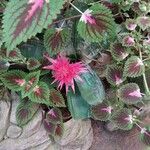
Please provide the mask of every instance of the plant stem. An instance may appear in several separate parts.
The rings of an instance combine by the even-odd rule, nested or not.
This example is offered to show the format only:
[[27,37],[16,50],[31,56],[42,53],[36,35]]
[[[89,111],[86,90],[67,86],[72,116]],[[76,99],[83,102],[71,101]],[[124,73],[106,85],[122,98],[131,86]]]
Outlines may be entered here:
[[[145,72],[141,75],[143,76],[143,80],[145,88],[146,94],[148,94],[149,96],[150,92],[147,82]],[[139,52],[140,58],[142,61],[143,62],[141,49],[139,47]]]
[[69,4],[76,9],[79,13],[83,14],[84,13],[80,10],[74,5],[70,2]]

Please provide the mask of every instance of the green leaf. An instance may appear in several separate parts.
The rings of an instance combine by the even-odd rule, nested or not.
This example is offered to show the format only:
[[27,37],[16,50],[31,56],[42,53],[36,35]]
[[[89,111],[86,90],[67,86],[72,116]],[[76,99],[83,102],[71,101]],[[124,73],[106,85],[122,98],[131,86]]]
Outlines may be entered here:
[[113,115],[111,119],[112,122],[119,128],[123,130],[128,130],[132,129],[133,125],[132,118],[132,114],[130,110],[125,108],[123,109],[122,109],[113,114]]
[[141,130],[140,138],[142,142],[148,146],[150,146],[150,126],[143,128],[142,132]]
[[29,58],[27,62],[27,69],[30,70],[34,70],[40,67],[40,65],[41,65],[39,61],[33,58]]
[[23,98],[30,95],[31,93],[32,92],[33,92],[34,87],[38,84],[40,75],[40,71],[36,71],[38,72],[33,72],[28,74],[25,79],[26,82],[23,87],[21,92],[22,96],[22,98]]
[[92,11],[92,17],[91,17],[94,21],[96,23],[92,23],[88,22],[87,23],[83,22],[80,20],[78,26],[78,31],[81,37],[86,40],[90,42],[99,42],[103,41],[104,38],[107,37],[107,39],[113,39],[115,37],[116,33],[115,27],[116,25],[113,19],[113,17],[110,10],[103,5],[101,4],[96,4],[92,6],[88,9]]
[[78,89],[76,87],[76,93],[73,93],[73,91],[69,90],[67,94],[67,101],[68,107],[72,117],[74,118],[72,119],[82,119],[89,118],[90,116],[90,106],[83,98],[80,93]]
[[49,100],[52,105],[52,106],[59,107],[66,107],[64,98],[63,97],[61,93],[59,92],[61,91],[56,90],[53,88],[51,88],[50,91],[50,96]]
[[15,91],[20,91],[24,85],[25,83],[25,76],[26,76],[25,72],[17,70],[13,70],[9,71],[0,75],[0,78],[4,85],[9,89]]
[[48,111],[46,115],[46,119],[50,122],[57,124],[62,122],[62,115],[61,111],[57,108],[52,108],[52,109]]
[[18,125],[21,126],[22,126],[28,123],[33,117],[37,111],[39,107],[39,105],[28,100],[22,100],[18,106],[16,112],[16,116]]
[[112,108],[108,101],[106,101],[102,103],[95,106],[92,106],[91,109],[91,113],[94,119],[104,121],[106,121],[110,119],[112,111]]
[[121,61],[125,59],[129,54],[128,49],[125,47],[121,45],[123,44],[119,43],[116,42],[116,43],[111,44],[111,53],[114,59],[118,61]]
[[43,28],[47,28],[48,25],[51,24],[54,19],[56,19],[58,13],[60,13],[60,9],[62,9],[65,2],[64,0],[47,1],[45,0],[22,0],[24,1],[16,0],[10,0],[8,3],[4,13],[3,22],[3,35],[4,39],[3,39],[6,45],[8,50],[12,50],[19,44],[23,41],[25,42],[30,38],[38,33],[42,32]]
[[138,102],[142,101],[142,97],[139,86],[135,83],[129,83],[127,84],[126,84],[120,87],[118,91],[118,96],[120,100],[127,104],[134,104]]
[[96,74],[94,71],[89,68],[88,67],[88,71],[87,72],[80,75],[80,76],[82,80],[83,81],[76,79],[75,80],[76,82],[78,87],[81,94],[81,95],[86,102],[91,105],[96,105],[102,102],[105,98],[105,93],[104,88],[100,79]]
[[49,88],[47,84],[43,82],[40,81],[33,89],[33,90],[29,96],[30,100],[34,102],[48,105],[52,105],[49,103]]
[[140,58],[136,56],[132,56],[126,61],[124,69],[124,76],[132,77],[136,77],[140,76],[145,72],[145,68],[144,64]]
[[24,57],[29,58],[33,58],[39,60],[43,59],[43,53],[46,52],[44,47],[40,41],[36,39],[32,39],[30,40],[26,43],[22,44],[19,46],[20,48],[21,53]]
[[123,82],[125,79],[125,77],[123,77],[123,69],[121,67],[114,65],[109,65],[106,70],[106,78],[108,82],[114,86],[119,86],[122,82],[123,84]]
[[59,28],[55,28],[57,29],[49,28],[51,29],[47,29],[44,36],[44,46],[45,46],[47,51],[48,51],[50,55],[56,54],[56,53],[60,52],[65,45],[69,38],[69,30],[67,29]]

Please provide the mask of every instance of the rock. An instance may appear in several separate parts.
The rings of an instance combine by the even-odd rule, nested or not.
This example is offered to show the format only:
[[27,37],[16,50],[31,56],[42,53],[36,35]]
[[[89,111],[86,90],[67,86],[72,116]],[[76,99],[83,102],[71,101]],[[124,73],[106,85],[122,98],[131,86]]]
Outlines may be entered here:
[[9,118],[10,106],[10,102],[2,101],[1,99],[0,104],[0,142],[4,137],[6,132],[9,125]]
[[10,122],[14,124],[17,124],[16,117],[15,112],[16,114],[16,109],[19,104],[19,100],[20,102],[19,97],[16,93],[11,92],[13,93],[11,93],[12,103],[12,107],[10,117]]
[[70,120],[64,124],[64,128],[65,128],[64,134],[61,140],[56,142],[60,145],[60,150],[88,150],[91,146],[93,139],[93,131],[91,125],[91,121],[89,120],[77,120],[79,121],[75,120],[72,119]]
[[7,137],[10,138],[16,138],[20,136],[22,132],[22,129],[16,125],[12,125],[8,127],[10,128],[7,129]]
[[[50,143],[52,143],[47,133],[42,124],[42,112],[40,109],[30,123],[26,125],[23,129],[23,131],[22,135],[18,138],[14,139],[12,138],[8,138],[0,143],[0,150],[30,150],[35,149],[33,150],[38,150],[38,146],[40,149],[40,150],[44,150],[50,146],[52,148],[53,148],[53,144]],[[12,145],[14,146],[9,146]]]

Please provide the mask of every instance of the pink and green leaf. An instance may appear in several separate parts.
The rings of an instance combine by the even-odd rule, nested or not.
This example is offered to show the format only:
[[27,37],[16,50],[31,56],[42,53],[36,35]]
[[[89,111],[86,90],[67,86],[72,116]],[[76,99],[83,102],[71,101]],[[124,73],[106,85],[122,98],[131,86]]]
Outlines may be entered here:
[[126,84],[120,87],[118,91],[118,96],[120,100],[127,104],[134,104],[138,102],[142,101],[142,94],[141,94],[139,86],[135,83],[130,83]]
[[16,70],[13,70],[9,71],[0,75],[0,78],[1,80],[8,89],[15,91],[20,91],[25,84],[26,80],[25,82],[26,73],[22,71]]
[[111,119],[112,123],[113,123],[119,128],[123,130],[128,130],[132,129],[133,126],[132,115],[131,111],[129,109],[123,108],[125,109],[122,109],[113,114],[112,118]]
[[66,2],[63,0],[48,1],[44,0],[21,0],[23,1],[17,0],[10,0],[8,3],[4,13],[3,22],[3,32],[4,42],[5,42],[8,49],[11,50],[12,50],[19,44],[23,41],[25,42],[25,41],[38,33],[39,33],[50,24],[52,23],[53,19],[54,19],[58,16],[57,15],[63,7],[63,4]]
[[124,69],[124,76],[132,77],[136,77],[140,76],[145,72],[145,68],[144,64],[140,58],[136,56],[132,56],[126,61]]
[[40,71],[36,71],[38,72],[33,72],[28,74],[25,79],[26,82],[23,87],[21,93],[23,98],[30,95],[33,91],[34,87],[38,84],[40,75]]
[[129,54],[129,52],[127,48],[121,45],[123,44],[119,43],[115,42],[117,43],[113,43],[111,46],[111,53],[114,59],[118,61],[121,61],[125,59]]
[[18,106],[16,112],[16,116],[18,125],[21,126],[22,126],[28,123],[33,117],[39,108],[39,105],[28,100],[22,100]]
[[30,100],[34,102],[49,105],[47,106],[51,105],[49,102],[49,88],[47,84],[43,82],[40,81],[33,89],[33,90],[29,96]]
[[104,121],[106,121],[110,119],[112,112],[112,107],[107,100],[106,102],[104,102],[95,106],[92,106],[91,109],[91,113],[94,119]]
[[93,20],[93,23],[89,23],[89,22],[86,23],[81,21],[81,18],[78,25],[78,31],[80,36],[84,39],[90,42],[101,42],[107,35],[112,38],[114,38],[115,34],[115,26],[116,26],[111,13],[110,10],[103,5],[101,4],[96,4],[92,6],[88,9],[91,11],[91,20]]
[[55,135],[55,130],[56,132],[57,125],[51,122],[50,122],[46,119],[44,119],[43,124],[45,129],[48,133],[49,134],[53,136]]
[[106,78],[109,83],[115,86],[119,86],[122,82],[123,84],[123,82],[125,79],[125,77],[123,75],[123,69],[121,67],[114,65],[109,65],[106,70]]
[[150,17],[146,16],[142,16],[137,18],[137,23],[138,25],[143,31],[150,27]]
[[61,111],[57,108],[53,108],[49,110],[46,115],[46,119],[50,122],[57,124],[62,122],[62,115]]

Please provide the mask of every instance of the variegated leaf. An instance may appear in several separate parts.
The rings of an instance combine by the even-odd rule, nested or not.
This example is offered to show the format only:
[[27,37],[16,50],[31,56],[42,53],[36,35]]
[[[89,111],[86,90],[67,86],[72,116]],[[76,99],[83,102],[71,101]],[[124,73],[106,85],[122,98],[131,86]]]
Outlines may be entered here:
[[29,96],[30,100],[34,102],[48,105],[48,106],[52,104],[50,103],[49,102],[49,88],[47,84],[43,82],[40,81],[33,89],[33,90]]
[[91,113],[94,119],[104,121],[108,121],[106,120],[110,119],[110,117],[112,113],[112,107],[107,100],[106,102],[104,102],[95,106],[92,106],[91,109]]
[[128,47],[136,45],[135,44],[135,39],[130,35],[125,35],[122,40],[122,45]]
[[54,139],[57,140],[55,141],[60,140],[64,133],[64,124],[62,123],[59,124],[58,123],[55,131]]
[[141,94],[139,86],[135,83],[130,83],[126,84],[120,87],[118,91],[118,96],[120,100],[127,104],[134,104],[141,101],[142,99],[142,94]]
[[127,29],[131,31],[135,30],[135,29],[137,26],[136,20],[131,19],[127,19],[125,24]]
[[13,48],[14,48],[23,41],[25,42],[25,41],[33,36],[37,35],[36,34],[41,32],[43,28],[45,28],[50,24],[52,23],[52,20],[56,18],[58,13],[60,13],[60,9],[62,9],[63,5],[66,2],[63,0],[54,0],[56,1],[50,0],[10,0],[8,3],[4,13],[3,22],[3,35],[4,39],[3,39],[6,44],[6,45],[9,50],[13,50]]
[[109,65],[106,70],[106,78],[109,83],[115,86],[117,86],[121,84],[121,82],[122,84],[125,79],[125,77],[123,77],[123,69],[121,67],[114,65]]
[[117,43],[113,43],[111,46],[111,53],[114,59],[118,61],[122,61],[123,60],[129,55],[129,50],[125,47],[121,45],[123,44],[119,43],[115,42]]
[[[116,33],[115,32],[115,27],[116,25],[113,19],[113,17],[109,9],[104,6],[105,5],[100,4],[96,4],[92,6],[87,10],[85,11],[80,20],[78,26],[78,31],[81,37],[86,40],[90,42],[100,42],[104,40],[104,37],[111,38],[113,39]],[[86,14],[88,14],[87,17],[86,19]]]
[[36,71],[38,72],[33,72],[28,74],[25,79],[26,82],[23,87],[21,93],[23,98],[30,95],[31,93],[32,92],[33,92],[34,87],[38,84],[40,75],[40,71]]
[[13,70],[9,71],[5,73],[4,73],[1,75],[0,76],[1,81],[2,81],[7,88],[12,90],[15,91],[20,91],[25,84],[26,81],[25,80],[26,74],[22,71],[16,70]]
[[57,124],[62,122],[62,115],[61,111],[57,108],[52,108],[52,109],[48,111],[46,115],[46,119],[50,122]]
[[69,30],[67,29],[57,28],[55,29],[51,28],[53,29],[49,28],[51,29],[47,29],[44,36],[44,45],[46,48],[46,49],[49,53],[50,54],[52,55],[57,53],[61,51],[63,47],[66,43],[69,38],[68,35],[69,37]]
[[56,132],[57,125],[51,122],[50,122],[46,119],[44,119],[43,124],[45,129],[48,133],[49,134],[53,136],[55,135],[55,130]]
[[28,100],[22,100],[18,106],[17,109],[16,114],[17,122],[19,126],[22,126],[26,124],[32,119],[34,115],[37,111],[39,107],[39,105]]
[[112,122],[119,128],[123,130],[128,130],[132,129],[133,125],[133,119],[131,111],[129,109],[123,108],[125,109],[122,109],[118,111],[115,113],[114,114],[111,119]]
[[140,58],[136,56],[132,56],[126,61],[124,69],[124,76],[132,77],[136,77],[140,76],[145,72],[145,68],[144,64]]
[[40,65],[41,65],[39,61],[33,58],[29,58],[27,62],[27,66],[28,70],[34,70],[40,67]]
[[51,102],[53,106],[58,107],[66,107],[65,101],[62,95],[59,90],[54,90],[56,89],[52,88],[50,90],[50,99],[49,97],[50,104]]
[[143,31],[150,27],[150,17],[146,16],[142,16],[137,18],[137,23],[139,26]]

